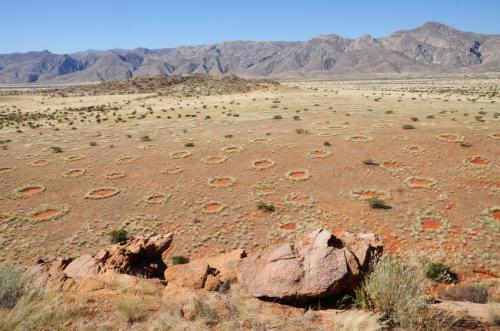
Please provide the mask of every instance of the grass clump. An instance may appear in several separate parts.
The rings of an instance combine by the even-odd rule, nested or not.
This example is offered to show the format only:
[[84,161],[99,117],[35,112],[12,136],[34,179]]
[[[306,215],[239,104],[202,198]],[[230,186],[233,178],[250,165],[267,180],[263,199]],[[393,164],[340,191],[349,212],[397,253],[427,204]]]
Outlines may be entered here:
[[25,289],[24,282],[22,278],[24,271],[21,267],[17,266],[4,264],[5,265],[0,265],[0,307],[9,309],[15,306],[15,305],[24,293]]
[[126,295],[120,298],[117,303],[117,310],[120,315],[126,322],[131,323],[137,322],[143,320],[145,317],[146,310],[145,309],[140,301],[134,297]]
[[372,272],[367,276],[362,285],[356,292],[356,303],[362,308],[374,311],[381,314],[386,318],[388,323],[394,326],[399,326],[405,329],[416,330],[439,330],[445,328],[445,321],[446,317],[441,316],[436,312],[431,311],[427,305],[425,292],[426,288],[426,281],[421,269],[403,264],[400,258],[387,255],[383,255],[373,267]]
[[128,232],[124,229],[117,229],[119,230],[114,230],[110,232],[110,243],[113,244],[125,242],[128,238]]
[[142,140],[140,141],[147,142],[152,141],[152,139],[148,136],[150,135],[145,135],[140,138]]
[[425,273],[426,277],[434,281],[442,283],[451,283],[457,280],[457,275],[447,266],[441,263],[434,263],[430,262],[425,267]]
[[483,284],[465,284],[461,285],[457,285],[449,287],[441,293],[441,297],[445,299],[456,301],[466,301],[476,303],[481,303],[483,304],[488,302],[490,296],[490,292],[489,287]]
[[401,127],[406,130],[412,129],[415,129],[415,126],[410,124],[406,124]]
[[172,259],[172,265],[185,264],[189,263],[190,261],[190,259],[186,257],[182,256],[173,256]]
[[263,210],[267,212],[274,212],[276,210],[274,205],[265,203],[266,202],[258,202],[257,205],[257,209],[259,210]]

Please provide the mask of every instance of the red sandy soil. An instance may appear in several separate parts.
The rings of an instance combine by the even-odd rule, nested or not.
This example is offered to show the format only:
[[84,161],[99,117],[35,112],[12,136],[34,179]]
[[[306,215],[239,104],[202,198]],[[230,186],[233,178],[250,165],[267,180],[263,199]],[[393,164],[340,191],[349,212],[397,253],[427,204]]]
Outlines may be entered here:
[[19,192],[25,196],[30,196],[38,193],[44,190],[43,189],[43,188],[35,186],[31,187],[29,187],[25,188]]
[[50,210],[46,210],[35,213],[32,217],[35,221],[42,221],[56,216],[61,212],[57,210],[53,210],[49,209]]
[[441,227],[441,223],[439,220],[431,219],[423,219],[421,223],[421,224],[424,229],[438,229]]

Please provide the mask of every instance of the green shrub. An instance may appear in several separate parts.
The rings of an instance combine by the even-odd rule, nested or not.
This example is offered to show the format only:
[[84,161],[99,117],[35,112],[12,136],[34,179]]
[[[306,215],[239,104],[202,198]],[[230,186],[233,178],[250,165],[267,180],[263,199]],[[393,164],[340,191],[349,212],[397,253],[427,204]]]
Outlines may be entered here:
[[400,258],[387,255],[383,255],[373,267],[372,271],[365,279],[362,285],[356,292],[355,302],[362,308],[374,311],[381,314],[387,319],[389,323],[400,326],[404,329],[417,330],[439,330],[444,328],[445,323],[449,323],[446,316],[441,313],[435,312],[429,309],[427,305],[425,292],[426,288],[426,281],[421,269],[403,264]]
[[110,232],[110,240],[111,244],[114,244],[123,242],[127,240],[128,238],[128,232],[124,229],[120,229],[118,230],[114,230]]
[[384,200],[377,198],[370,198],[369,200],[368,198],[368,203],[369,203],[372,209],[391,209],[391,207],[385,204]]
[[428,263],[425,267],[425,273],[426,277],[434,281],[442,283],[449,283],[453,282],[457,279],[457,275],[447,266],[441,263]]
[[10,265],[0,265],[0,307],[6,308],[10,308],[14,307],[18,300],[24,293],[25,288],[24,287],[23,275],[24,271],[21,267]]
[[190,261],[190,259],[186,257],[182,256],[173,256],[172,259],[172,265],[185,264],[189,263]]
[[366,165],[371,165],[375,166],[379,164],[377,163],[371,159],[366,159],[368,160],[364,160],[363,163]]
[[275,211],[275,207],[271,204],[268,204],[264,202],[258,202],[257,205],[257,209],[259,210],[263,210],[267,212],[273,212]]

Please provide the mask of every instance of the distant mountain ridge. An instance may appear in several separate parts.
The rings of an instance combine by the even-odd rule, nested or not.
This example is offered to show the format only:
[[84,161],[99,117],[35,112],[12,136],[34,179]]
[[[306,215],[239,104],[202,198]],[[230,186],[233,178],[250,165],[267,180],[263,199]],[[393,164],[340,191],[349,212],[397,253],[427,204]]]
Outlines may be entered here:
[[339,76],[356,76],[388,74],[480,73],[487,72],[500,72],[500,35],[489,35],[460,31],[436,22],[430,22],[414,29],[394,32],[387,38],[373,38],[367,34],[357,39],[344,38],[337,35],[321,35],[306,41],[291,42],[247,41],[234,41],[208,45],[182,46],[176,48],[154,49],[139,48],[130,50],[88,51],[69,54],[54,54],[47,51],[5,54],[0,54],[0,84],[51,83],[68,83],[118,80],[147,75],[207,74],[213,75],[234,74],[245,77],[290,78],[325,78]]

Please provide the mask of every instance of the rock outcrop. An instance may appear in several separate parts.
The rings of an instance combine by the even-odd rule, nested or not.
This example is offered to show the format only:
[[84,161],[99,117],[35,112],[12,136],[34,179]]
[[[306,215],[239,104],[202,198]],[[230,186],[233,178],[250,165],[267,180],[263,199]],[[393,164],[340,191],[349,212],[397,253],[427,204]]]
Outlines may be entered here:
[[101,250],[94,256],[87,254],[81,256],[75,259],[57,259],[50,261],[40,261],[28,270],[27,275],[31,279],[38,285],[45,286],[54,286],[62,288],[68,279],[73,280],[84,280],[104,273],[109,270],[114,271],[118,273],[149,278],[162,278],[165,270],[167,268],[166,261],[163,261],[163,255],[170,246],[173,239],[173,233],[159,235],[153,234],[130,239],[122,243],[115,244]]
[[243,285],[252,296],[285,300],[296,300],[335,296],[341,292],[354,290],[376,255],[382,252],[383,246],[376,236],[372,234],[359,234],[343,233],[344,240],[339,239],[327,230],[321,229],[309,234],[303,242],[296,244],[284,244],[248,259],[242,278]]
[[237,279],[238,270],[242,259],[247,256],[245,250],[236,250],[231,252],[212,257],[198,259],[186,264],[175,265],[168,268],[165,272],[165,278],[169,285],[172,284],[180,287],[184,287],[192,289],[205,289],[210,291],[217,290],[225,283],[230,283]]

